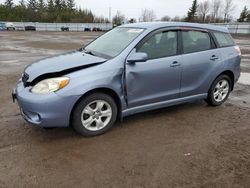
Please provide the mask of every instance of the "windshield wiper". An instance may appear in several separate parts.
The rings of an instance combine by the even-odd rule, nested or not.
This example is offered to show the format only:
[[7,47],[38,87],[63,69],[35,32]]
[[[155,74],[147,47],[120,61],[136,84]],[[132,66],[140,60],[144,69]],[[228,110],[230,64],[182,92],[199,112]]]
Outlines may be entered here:
[[97,55],[93,53],[93,52],[89,50],[83,49],[84,53],[89,54],[94,56],[98,56]]
[[79,51],[86,53],[84,54],[89,54],[93,56],[101,57],[107,59],[111,59],[112,57],[113,56],[109,56],[105,54],[101,54],[101,53],[89,50],[84,48],[80,48]]

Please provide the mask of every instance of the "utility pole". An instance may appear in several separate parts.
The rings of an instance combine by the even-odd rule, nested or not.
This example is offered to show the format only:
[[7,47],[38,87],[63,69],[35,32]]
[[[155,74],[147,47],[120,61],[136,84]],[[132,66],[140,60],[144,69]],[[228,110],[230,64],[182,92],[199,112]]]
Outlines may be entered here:
[[111,10],[111,7],[109,7],[109,18],[111,25],[112,23]]

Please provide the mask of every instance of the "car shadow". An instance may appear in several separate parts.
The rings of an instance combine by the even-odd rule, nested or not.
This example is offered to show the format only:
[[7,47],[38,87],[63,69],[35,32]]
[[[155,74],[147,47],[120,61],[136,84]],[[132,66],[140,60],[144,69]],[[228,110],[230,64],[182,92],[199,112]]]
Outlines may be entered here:
[[182,112],[189,111],[197,108],[204,107],[210,107],[203,100],[199,100],[201,101],[189,102],[173,106],[163,108],[155,110],[144,112],[136,114],[126,117],[121,121],[117,120],[113,128],[113,129],[102,135],[101,135],[94,137],[83,137],[74,131],[72,127],[71,126],[66,128],[56,128],[46,129],[38,127],[33,127],[32,125],[32,133],[30,136],[34,139],[39,141],[40,140],[45,140],[49,141],[53,140],[70,139],[80,139],[84,138],[85,139],[89,139],[105,137],[114,134],[114,132],[120,132],[119,134],[123,134],[120,131],[119,129],[126,126],[129,130],[131,125],[132,126],[137,123],[143,124],[145,121],[149,121],[153,118],[162,118],[167,116],[172,117],[174,117],[177,113]]

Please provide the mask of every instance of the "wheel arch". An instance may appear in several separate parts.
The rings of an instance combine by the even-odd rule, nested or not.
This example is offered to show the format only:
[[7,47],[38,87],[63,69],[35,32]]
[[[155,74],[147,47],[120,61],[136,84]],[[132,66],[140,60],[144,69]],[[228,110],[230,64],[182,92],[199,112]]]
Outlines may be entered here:
[[231,90],[232,92],[234,88],[234,83],[235,77],[233,72],[229,70],[225,70],[227,71],[224,71],[218,75],[215,79],[216,79],[220,76],[223,75],[227,75],[231,80],[232,87]]
[[69,124],[71,124],[72,120],[72,116],[74,111],[76,107],[83,98],[94,93],[103,93],[108,95],[113,98],[117,106],[118,113],[117,114],[117,120],[118,118],[121,119],[122,117],[122,104],[118,94],[113,90],[109,88],[107,88],[101,87],[103,88],[98,88],[92,89],[83,94],[75,103],[70,113],[70,120]]

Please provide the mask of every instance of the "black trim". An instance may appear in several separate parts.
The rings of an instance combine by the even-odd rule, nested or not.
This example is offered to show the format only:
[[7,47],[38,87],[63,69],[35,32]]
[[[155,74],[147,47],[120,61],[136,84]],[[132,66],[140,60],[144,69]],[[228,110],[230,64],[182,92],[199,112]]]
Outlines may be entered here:
[[211,31],[210,33],[215,43],[217,48],[220,48],[220,46],[214,34],[214,31]]
[[207,32],[209,33],[211,44],[212,49],[216,49],[218,46],[215,41],[214,36],[213,36],[211,31]]
[[184,54],[183,43],[183,37],[182,32],[180,29],[178,33],[179,33],[179,39],[178,43],[180,50],[180,54],[183,55]]

